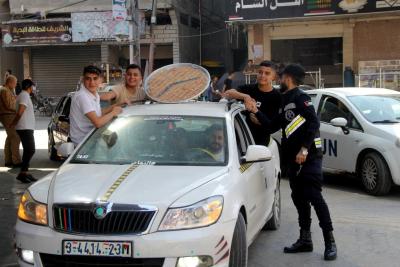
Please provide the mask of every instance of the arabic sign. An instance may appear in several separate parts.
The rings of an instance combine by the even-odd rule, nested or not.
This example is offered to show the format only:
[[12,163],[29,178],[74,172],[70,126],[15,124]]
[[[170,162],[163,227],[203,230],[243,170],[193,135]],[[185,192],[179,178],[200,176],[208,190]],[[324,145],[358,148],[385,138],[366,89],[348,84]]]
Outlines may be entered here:
[[229,0],[228,13],[228,20],[232,21],[239,20],[279,19],[280,18],[310,17],[315,16],[346,15],[364,13],[379,12],[400,10],[400,0],[380,0],[376,1],[368,0]]
[[39,21],[41,22],[19,23],[15,23],[3,25],[2,30],[2,35],[3,45],[7,47],[16,46],[25,46],[43,44],[57,44],[70,43],[72,39],[71,32],[71,21],[47,21]]
[[113,0],[113,4],[112,8],[113,14],[113,19],[118,21],[122,21],[126,20],[127,16],[126,0]]
[[113,12],[109,11],[110,12],[96,12],[74,13],[71,14],[72,28],[72,41],[75,42],[102,41],[114,41],[118,40],[123,37],[128,39],[129,33],[129,25],[128,21],[121,21],[113,20]]

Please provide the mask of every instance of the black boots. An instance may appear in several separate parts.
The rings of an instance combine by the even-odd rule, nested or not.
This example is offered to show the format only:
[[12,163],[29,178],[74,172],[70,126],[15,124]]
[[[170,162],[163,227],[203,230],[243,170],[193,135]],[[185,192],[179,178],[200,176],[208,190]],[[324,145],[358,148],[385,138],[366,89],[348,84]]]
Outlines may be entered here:
[[312,252],[313,250],[313,245],[311,237],[311,233],[310,231],[302,230],[301,228],[300,232],[300,236],[298,240],[293,244],[289,247],[285,247],[284,249],[284,253],[291,253],[308,252]]
[[331,231],[329,232],[325,232],[323,233],[325,244],[325,245],[324,259],[327,261],[335,260],[337,257],[337,249],[334,237],[333,236],[333,232]]
[[[304,230],[300,230],[300,236],[299,238],[292,246],[284,248],[284,253],[291,253],[308,252],[312,252],[313,250],[313,245],[311,237],[311,232],[309,231]],[[324,239],[325,243],[324,260],[329,261],[335,260],[337,257],[337,249],[334,237],[333,238],[333,233],[334,232],[331,231],[327,232],[323,232]]]

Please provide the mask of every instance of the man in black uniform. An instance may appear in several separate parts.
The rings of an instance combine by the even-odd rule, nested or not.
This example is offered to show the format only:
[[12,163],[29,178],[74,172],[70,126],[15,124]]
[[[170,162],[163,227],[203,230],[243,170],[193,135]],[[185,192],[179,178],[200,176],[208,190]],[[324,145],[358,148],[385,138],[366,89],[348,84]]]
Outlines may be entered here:
[[[224,97],[234,99],[242,100],[246,103],[254,101],[257,103],[257,107],[268,117],[273,117],[277,116],[281,103],[281,95],[278,90],[274,89],[272,85],[277,76],[277,72],[276,65],[270,61],[264,61],[259,64],[256,84],[248,84],[240,86],[236,89],[232,89],[225,92]],[[255,142],[258,145],[263,145],[268,146],[270,139],[270,133],[262,126],[255,116],[256,115],[249,113],[251,114],[247,114],[246,119]]]
[[271,133],[276,131],[277,129],[282,128],[282,140],[283,162],[287,164],[293,203],[296,207],[299,215],[300,237],[292,246],[283,248],[285,253],[311,252],[313,248],[310,229],[311,223],[311,208],[310,204],[313,205],[319,220],[319,224],[322,229],[325,242],[324,260],[334,260],[337,256],[337,250],[333,234],[333,228],[328,207],[321,193],[322,189],[322,159],[321,140],[319,132],[319,121],[310,98],[307,94],[297,87],[303,82],[305,75],[305,71],[300,65],[294,64],[290,64],[283,70],[281,79],[282,103],[278,116],[274,118],[269,117],[259,110],[255,102],[248,102],[246,107],[250,112],[254,113],[263,126]]

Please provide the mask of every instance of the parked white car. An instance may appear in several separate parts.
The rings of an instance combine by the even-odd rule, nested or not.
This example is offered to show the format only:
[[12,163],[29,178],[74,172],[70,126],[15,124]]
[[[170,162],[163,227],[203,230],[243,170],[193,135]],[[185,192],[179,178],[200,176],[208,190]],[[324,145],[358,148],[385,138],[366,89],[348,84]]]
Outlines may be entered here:
[[[19,205],[15,236],[20,266],[133,266],[194,267],[225,266],[240,267],[247,266],[247,249],[262,229],[278,229],[280,222],[280,168],[278,146],[273,140],[268,147],[255,145],[242,114],[243,106],[239,104],[207,103],[187,103],[183,104],[147,104],[126,108],[119,117],[104,127],[93,131],[57,171],[29,187],[23,196]],[[63,144],[60,149],[68,148],[68,144]]]
[[400,92],[386,89],[366,88],[336,88],[334,89],[312,90],[306,92],[311,96],[314,105],[319,115],[321,123],[320,129],[323,142],[324,159],[323,166],[326,171],[355,173],[360,177],[366,191],[373,195],[383,195],[389,192],[393,184],[400,185]]

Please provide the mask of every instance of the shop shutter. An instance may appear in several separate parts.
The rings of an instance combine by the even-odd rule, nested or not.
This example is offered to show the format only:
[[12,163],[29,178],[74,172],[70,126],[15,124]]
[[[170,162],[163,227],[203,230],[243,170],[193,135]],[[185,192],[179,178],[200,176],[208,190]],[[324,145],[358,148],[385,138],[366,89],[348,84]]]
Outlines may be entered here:
[[32,78],[37,85],[37,87],[42,95],[47,96],[60,96],[64,95],[68,92],[75,91],[84,66],[100,61],[101,55],[100,46],[55,46],[51,47],[32,48],[31,58]]

